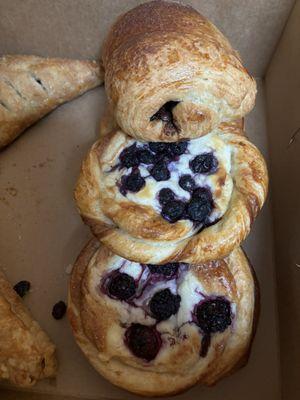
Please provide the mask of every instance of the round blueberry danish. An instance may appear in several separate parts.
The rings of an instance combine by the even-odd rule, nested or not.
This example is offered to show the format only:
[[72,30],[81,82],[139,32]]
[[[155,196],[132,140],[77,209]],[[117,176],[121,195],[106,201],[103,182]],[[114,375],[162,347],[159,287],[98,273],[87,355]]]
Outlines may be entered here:
[[140,262],[156,264],[170,261],[195,263],[208,261],[224,257],[248,235],[252,223],[265,200],[268,180],[266,168],[263,158],[255,146],[247,140],[245,136],[236,134],[236,127],[224,125],[199,139],[169,143],[163,142],[140,142],[131,138],[117,128],[105,135],[93,145],[82,165],[82,169],[75,191],[75,197],[80,214],[96,236],[116,253],[125,258]]
[[114,384],[135,393],[151,396],[158,396],[174,394],[197,383],[211,385],[246,361],[255,329],[256,287],[252,270],[243,251],[239,247],[224,259],[204,264],[192,265],[185,263],[168,263],[163,265],[143,264],[129,261],[116,255],[93,239],[83,250],[74,266],[70,283],[68,314],[77,343],[97,371]]

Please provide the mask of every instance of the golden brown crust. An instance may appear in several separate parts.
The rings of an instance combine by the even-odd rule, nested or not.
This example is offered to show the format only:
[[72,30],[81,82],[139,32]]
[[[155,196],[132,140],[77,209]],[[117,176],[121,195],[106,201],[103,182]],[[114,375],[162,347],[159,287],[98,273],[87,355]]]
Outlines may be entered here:
[[14,56],[7,55],[0,58],[0,149],[4,147],[10,143],[28,127],[34,123],[61,104],[77,97],[87,91],[97,86],[103,82],[103,71],[97,62],[93,61],[62,59],[54,59],[31,56],[14,55]]
[[37,322],[33,320],[29,312],[25,307],[20,298],[13,289],[0,270],[0,375],[0,379],[6,379],[19,386],[26,387],[34,385],[36,381],[44,378],[53,377],[56,375],[57,364],[55,354],[55,347],[46,334],[40,327]]
[[[138,6],[120,17],[112,27],[104,44],[102,58],[105,71],[105,83],[111,109],[117,123],[124,132],[138,139],[152,141],[176,141],[180,139],[199,137],[209,132],[224,121],[230,121],[244,116],[253,108],[256,92],[256,84],[242,65],[238,53],[233,50],[225,37],[204,17],[190,7],[175,3],[163,1],[153,1]],[[156,118],[151,118],[165,104],[170,101],[180,102],[172,109],[174,125],[167,124]]]
[[[225,213],[219,222],[189,237],[185,237],[190,226],[185,220],[170,224],[161,217],[151,206],[141,205],[129,200],[125,197],[120,195],[115,180],[107,181],[104,177],[103,170],[108,170],[115,162],[115,157],[131,140],[119,131],[107,134],[93,146],[82,166],[82,170],[75,191],[75,196],[80,214],[98,238],[114,252],[127,259],[147,263],[164,263],[174,261],[183,261],[191,263],[205,262],[224,257],[242,242],[248,234],[254,220],[264,203],[267,194],[268,182],[268,176],[264,159],[258,150],[242,133],[238,134],[238,125],[227,126],[218,131],[217,137],[231,149],[231,176],[233,187]],[[216,185],[215,196],[221,196],[226,175],[220,176],[221,171],[216,179]],[[141,196],[148,196],[148,184],[140,192]]]
[[253,317],[257,303],[255,303],[255,287],[251,270],[241,249],[237,249],[226,259],[203,265],[194,266],[187,275],[191,282],[199,282],[204,293],[225,296],[235,305],[235,319],[231,328],[213,338],[207,356],[201,360],[199,356],[200,341],[198,330],[191,328],[189,324],[182,328],[188,339],[175,341],[175,345],[169,346],[165,343],[166,349],[161,350],[162,354],[150,363],[145,363],[131,354],[122,341],[129,312],[123,303],[111,299],[97,290],[102,275],[119,259],[93,239],[84,249],[77,260],[73,269],[69,290],[68,314],[76,341],[95,369],[112,383],[132,392],[146,396],[164,396],[179,393],[197,383],[208,385],[212,385],[224,376],[244,365],[249,353],[254,330]]

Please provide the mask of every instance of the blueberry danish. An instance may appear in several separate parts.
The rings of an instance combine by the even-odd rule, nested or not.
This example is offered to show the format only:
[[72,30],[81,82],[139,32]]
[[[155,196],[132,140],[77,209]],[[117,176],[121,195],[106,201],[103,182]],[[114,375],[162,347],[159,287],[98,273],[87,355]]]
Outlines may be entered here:
[[258,150],[243,134],[236,126],[223,125],[206,135],[196,139],[169,143],[165,142],[139,142],[117,129],[105,135],[95,143],[84,161],[75,192],[78,209],[83,219],[91,228],[98,239],[122,257],[135,261],[154,264],[179,261],[194,263],[205,262],[224,257],[237,246],[249,233],[251,225],[264,202],[267,193],[268,177],[264,159]]
[[256,290],[253,272],[242,249],[237,248],[225,259],[204,264],[190,265],[186,263],[169,263],[164,265],[142,264],[131,262],[116,255],[93,239],[85,248],[80,255],[73,270],[70,285],[68,315],[78,344],[96,370],[112,383],[125,389],[142,395],[157,396],[174,394],[197,383],[210,385],[246,362],[255,328]]

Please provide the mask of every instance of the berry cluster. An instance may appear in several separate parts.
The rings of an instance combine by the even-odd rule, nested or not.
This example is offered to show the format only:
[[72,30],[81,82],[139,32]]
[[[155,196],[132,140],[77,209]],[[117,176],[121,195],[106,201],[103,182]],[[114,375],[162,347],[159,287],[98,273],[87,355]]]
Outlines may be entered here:
[[[187,152],[188,145],[187,141],[173,143],[157,142],[151,142],[140,147],[135,143],[123,150],[119,157],[119,168],[131,168],[130,174],[122,176],[120,184],[120,191],[125,197],[127,192],[138,193],[145,185],[146,177],[142,177],[139,168],[141,164],[146,165],[150,176],[159,182],[170,180],[170,173],[168,165],[172,161],[177,161],[181,155]],[[211,191],[207,188],[196,186],[196,182],[191,174],[184,174],[179,177],[178,185],[184,190],[190,193],[191,197],[189,201],[185,202],[177,198],[174,192],[169,188],[165,188],[161,189],[158,195],[158,200],[161,206],[161,216],[170,223],[174,223],[181,219],[188,219],[197,223],[204,223],[213,210],[213,201]],[[211,174],[217,171],[218,165],[218,161],[212,153],[203,153],[193,158],[190,162],[190,169],[195,174]]]

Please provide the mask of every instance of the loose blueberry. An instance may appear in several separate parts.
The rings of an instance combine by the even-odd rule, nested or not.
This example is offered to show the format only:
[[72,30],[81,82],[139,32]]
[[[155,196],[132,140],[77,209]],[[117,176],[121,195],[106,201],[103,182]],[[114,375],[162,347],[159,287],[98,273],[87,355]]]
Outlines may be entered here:
[[150,173],[153,178],[157,181],[165,181],[169,179],[170,177],[170,173],[165,162],[161,161],[159,161],[150,169]]
[[107,289],[109,294],[113,297],[118,299],[121,300],[127,300],[135,295],[136,291],[136,287],[135,283],[134,278],[129,275],[125,273],[116,273],[118,274],[112,276],[109,281]]
[[156,293],[151,299],[149,303],[149,307],[152,314],[158,321],[166,320],[173,315],[177,313],[180,306],[181,298],[179,295],[175,295],[171,292],[169,288],[166,288]]
[[57,320],[61,319],[65,315],[67,307],[64,301],[58,301],[53,307],[52,312],[52,316]]
[[129,147],[125,148],[121,153],[119,157],[120,161],[122,166],[127,168],[134,167],[139,165],[139,159],[136,146],[135,144],[134,144]]
[[211,153],[203,153],[203,154],[196,156],[190,163],[190,167],[193,172],[196,173],[210,174],[214,173],[217,169],[218,165],[218,161],[216,157]]
[[226,330],[228,326],[230,326],[232,321],[231,318],[231,307],[229,301],[221,297],[216,297],[218,298],[207,300],[202,302],[197,306],[196,311],[197,322],[202,331],[207,334],[211,333],[222,332]]
[[146,149],[142,149],[138,153],[137,152],[140,163],[143,163],[147,165],[152,164],[156,161],[156,159],[155,155],[148,150]]
[[125,342],[134,355],[139,358],[149,361],[153,360],[157,355],[160,349],[162,342],[161,337],[158,331],[153,327],[143,325],[139,324],[133,324],[125,331]]
[[185,205],[182,201],[176,200],[169,202],[164,205],[161,212],[162,217],[171,223],[174,223],[180,219],[184,213],[185,209]]
[[129,191],[135,193],[139,191],[143,188],[145,184],[145,180],[141,175],[139,169],[133,169],[131,173],[128,175],[122,177],[121,182],[121,193],[126,193],[126,191]]
[[182,175],[179,180],[179,186],[183,189],[189,192],[191,192],[194,190],[195,186],[195,182],[191,175],[185,174],[187,175]]
[[164,189],[161,189],[158,195],[158,199],[160,204],[163,205],[167,204],[167,203],[172,201],[175,200],[175,194],[171,189],[167,188],[162,188]]
[[169,150],[174,156],[178,156],[184,154],[187,148],[188,144],[188,142],[186,141],[181,141],[183,142],[178,142],[170,143],[169,146]]
[[14,289],[20,297],[24,297],[30,289],[30,285],[31,286],[29,281],[24,280],[19,282],[15,285],[14,284]]
[[169,144],[164,142],[150,142],[149,145],[150,150],[157,154],[160,153],[167,153],[169,148]]
[[177,263],[166,263],[168,264],[160,265],[156,265],[148,264],[148,268],[149,268],[151,274],[160,274],[168,278],[172,277],[176,275],[179,267],[179,264]]

